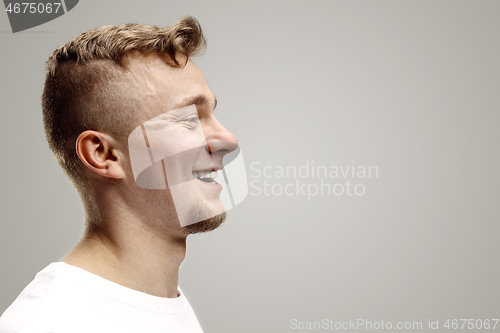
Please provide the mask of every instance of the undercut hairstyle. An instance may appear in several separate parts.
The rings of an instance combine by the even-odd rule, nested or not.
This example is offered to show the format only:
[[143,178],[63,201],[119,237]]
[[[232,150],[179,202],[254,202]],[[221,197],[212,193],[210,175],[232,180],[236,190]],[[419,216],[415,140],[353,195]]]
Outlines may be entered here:
[[137,24],[127,24],[101,27],[81,34],[55,51],[46,63],[46,79],[42,99],[43,119],[47,141],[58,162],[78,191],[85,195],[88,191],[90,185],[84,175],[84,166],[76,153],[76,140],[81,133],[87,130],[93,130],[108,134],[121,139],[126,138],[132,129],[137,101],[133,79],[127,71],[127,55],[133,52],[157,55],[165,60],[171,66],[180,67],[185,65],[190,57],[199,54],[204,48],[206,44],[200,24],[194,17],[188,16],[167,27],[160,27]]

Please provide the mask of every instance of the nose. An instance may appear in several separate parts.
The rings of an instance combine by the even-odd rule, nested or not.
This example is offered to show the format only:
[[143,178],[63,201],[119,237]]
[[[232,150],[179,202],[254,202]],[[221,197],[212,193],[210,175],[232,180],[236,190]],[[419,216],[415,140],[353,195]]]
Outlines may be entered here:
[[206,120],[205,126],[203,126],[203,130],[207,144],[207,149],[209,153],[217,155],[223,156],[235,150],[238,146],[238,142],[235,136],[224,127],[223,128],[222,124],[213,116]]

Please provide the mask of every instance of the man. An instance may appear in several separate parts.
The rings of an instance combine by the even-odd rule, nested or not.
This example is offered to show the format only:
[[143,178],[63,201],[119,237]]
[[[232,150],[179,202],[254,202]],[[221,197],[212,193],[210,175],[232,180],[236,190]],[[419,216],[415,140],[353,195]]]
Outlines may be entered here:
[[[205,42],[200,26],[194,18],[188,16],[169,27],[162,28],[133,24],[103,27],[80,35],[54,52],[47,62],[47,77],[42,100],[45,129],[50,148],[80,195],[85,211],[85,229],[82,239],[61,261],[52,263],[39,273],[0,318],[0,332],[73,332],[202,332],[194,313],[178,286],[179,267],[185,256],[187,235],[216,229],[225,219],[225,210],[219,199],[221,187],[214,178],[222,167],[222,157],[236,149],[236,138],[220,124],[213,114],[216,102],[200,71],[189,58],[202,50]],[[160,170],[152,176],[140,176],[140,171]],[[152,160],[140,159],[146,148]],[[155,158],[154,146],[159,146],[161,158]],[[160,177],[165,185],[156,185]],[[184,177],[188,167],[190,179]]]

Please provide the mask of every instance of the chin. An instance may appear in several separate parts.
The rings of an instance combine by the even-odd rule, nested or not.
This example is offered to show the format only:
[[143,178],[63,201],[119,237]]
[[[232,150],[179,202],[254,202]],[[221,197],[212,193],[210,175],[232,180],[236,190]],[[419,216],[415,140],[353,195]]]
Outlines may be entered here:
[[181,226],[181,230],[187,235],[208,232],[217,229],[224,221],[227,215],[226,212],[222,212],[222,213],[213,217],[182,227]]

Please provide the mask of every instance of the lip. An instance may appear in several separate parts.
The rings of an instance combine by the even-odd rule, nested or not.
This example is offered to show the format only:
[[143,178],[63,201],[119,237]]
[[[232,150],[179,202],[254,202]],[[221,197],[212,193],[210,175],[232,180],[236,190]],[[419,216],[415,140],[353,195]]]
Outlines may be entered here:
[[195,170],[192,170],[192,172],[206,171],[215,172],[213,171],[218,171],[222,170],[222,167],[215,167],[213,168],[207,168]]
[[218,192],[222,191],[223,188],[221,184],[220,184],[212,178],[210,178],[208,179],[212,182],[205,182],[195,178],[196,179],[203,185],[203,188],[214,190]]
[[205,180],[202,180],[193,174],[193,178],[198,180],[202,185],[201,187],[207,195],[211,196],[215,195],[217,198],[224,187],[219,183],[215,180],[222,176],[222,172],[218,173],[223,169],[223,165],[222,167],[217,165],[212,168],[211,167],[205,168],[198,168],[193,170],[192,173],[203,172],[217,172],[217,178],[207,178],[201,177]]
[[[214,168],[214,170],[201,169],[199,170],[193,170],[192,173],[193,178],[197,179],[203,182],[200,178],[206,180],[208,181],[204,183],[215,182],[216,182],[215,178],[218,178],[220,175],[219,171],[223,169],[222,168],[220,169]],[[212,177],[208,178],[204,178],[207,176],[209,176],[210,173],[212,173]],[[201,176],[202,177],[198,178],[200,175],[197,173],[201,173]],[[209,174],[207,175],[208,172]]]

